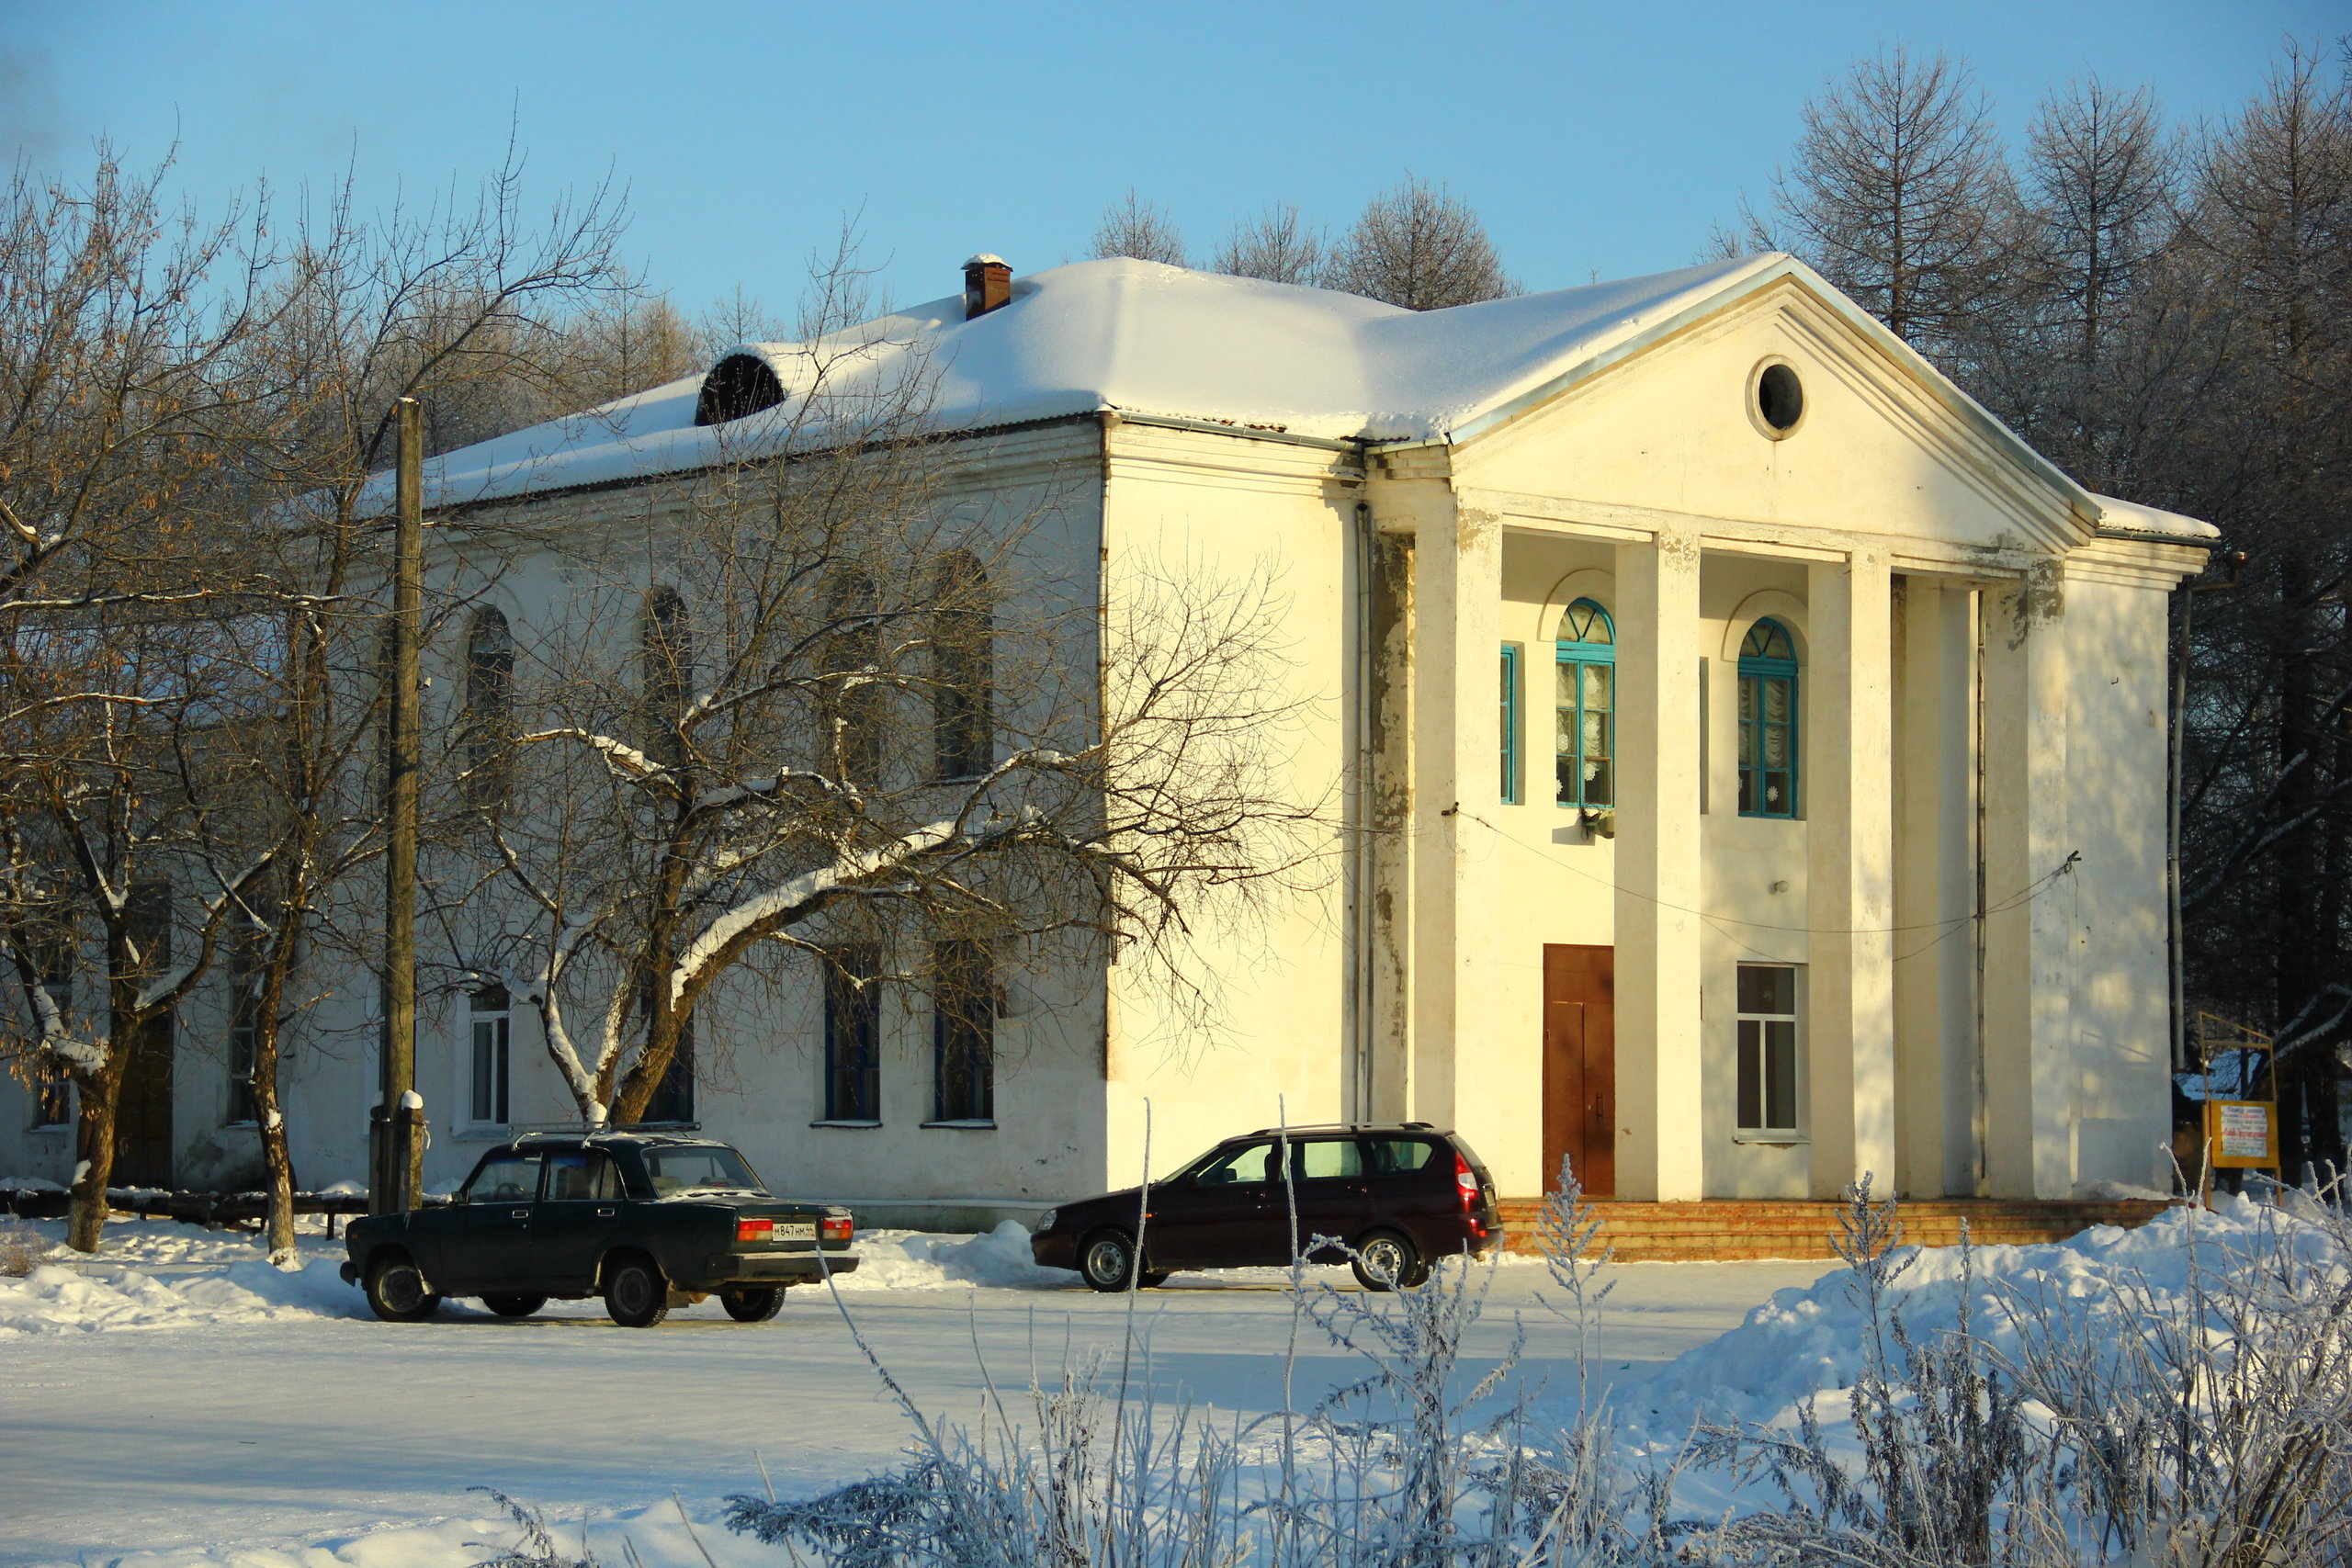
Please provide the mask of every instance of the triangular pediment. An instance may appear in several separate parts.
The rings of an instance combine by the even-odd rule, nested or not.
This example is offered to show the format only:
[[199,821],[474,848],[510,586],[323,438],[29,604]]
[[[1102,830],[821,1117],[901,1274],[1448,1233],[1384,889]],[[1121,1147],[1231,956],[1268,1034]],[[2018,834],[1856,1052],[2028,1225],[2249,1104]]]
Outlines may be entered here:
[[[1889,536],[1897,553],[1999,558],[2064,552],[2092,537],[2102,509],[2093,497],[1984,411],[1925,359],[1800,264],[1792,262],[1732,282],[1724,293],[1473,420],[1453,433],[1451,466],[1456,483],[1496,493],[1556,498],[1564,503],[1723,521],[1797,534]],[[1789,430],[1774,431],[1758,408],[1757,379],[1770,365],[1786,366],[1803,390],[1803,414]]]

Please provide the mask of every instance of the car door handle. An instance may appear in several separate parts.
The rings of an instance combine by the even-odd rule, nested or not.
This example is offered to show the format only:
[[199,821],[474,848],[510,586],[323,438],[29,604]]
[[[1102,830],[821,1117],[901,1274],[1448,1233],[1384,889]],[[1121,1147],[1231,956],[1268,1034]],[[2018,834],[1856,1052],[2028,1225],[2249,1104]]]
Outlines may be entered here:
[[616,1213],[616,1209],[612,1207],[600,1207],[595,1212],[595,1217],[614,1217]]
[[510,1212],[510,1217],[520,1220],[529,1218],[529,1211],[526,1209],[517,1209]]

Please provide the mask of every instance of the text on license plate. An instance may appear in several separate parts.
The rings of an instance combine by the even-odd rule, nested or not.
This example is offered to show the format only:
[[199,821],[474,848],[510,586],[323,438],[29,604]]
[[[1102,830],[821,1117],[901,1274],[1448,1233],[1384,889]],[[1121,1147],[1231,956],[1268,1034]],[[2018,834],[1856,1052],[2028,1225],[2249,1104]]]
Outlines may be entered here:
[[814,1222],[795,1222],[778,1221],[774,1224],[772,1233],[774,1238],[777,1240],[814,1240],[816,1236],[816,1226]]

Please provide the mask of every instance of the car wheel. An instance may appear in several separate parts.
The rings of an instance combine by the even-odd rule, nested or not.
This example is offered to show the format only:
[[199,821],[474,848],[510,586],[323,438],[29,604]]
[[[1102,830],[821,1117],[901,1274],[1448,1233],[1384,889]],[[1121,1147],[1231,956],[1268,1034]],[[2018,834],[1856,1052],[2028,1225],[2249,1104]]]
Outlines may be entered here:
[[650,1327],[659,1324],[668,1315],[668,1286],[656,1267],[642,1258],[628,1258],[616,1260],[608,1266],[603,1294],[608,1314],[616,1325],[631,1327]]
[[729,1315],[736,1321],[746,1324],[766,1322],[777,1314],[785,1300],[785,1290],[780,1287],[748,1287],[722,1290],[719,1293],[722,1304]]
[[545,1305],[548,1298],[543,1294],[509,1294],[487,1295],[482,1298],[484,1305],[502,1317],[520,1319],[530,1316]]
[[1351,1266],[1356,1279],[1365,1290],[1378,1292],[1419,1286],[1428,1279],[1430,1270],[1412,1241],[1396,1231],[1383,1230],[1369,1233],[1357,1242]]
[[395,1255],[374,1263],[366,1278],[365,1292],[369,1306],[379,1318],[388,1322],[419,1322],[433,1316],[442,1298],[429,1290],[419,1268],[405,1255]]
[[1081,1242],[1079,1254],[1080,1272],[1087,1284],[1099,1292],[1117,1292],[1126,1291],[1136,1262],[1134,1239],[1124,1230],[1107,1226],[1088,1235]]

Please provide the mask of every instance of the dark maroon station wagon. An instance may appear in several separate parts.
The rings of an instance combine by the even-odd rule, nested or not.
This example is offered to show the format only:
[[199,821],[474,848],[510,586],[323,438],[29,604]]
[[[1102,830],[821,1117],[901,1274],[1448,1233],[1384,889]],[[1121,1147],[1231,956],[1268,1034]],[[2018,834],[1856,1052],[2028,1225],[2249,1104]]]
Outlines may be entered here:
[[1309,1261],[1337,1261],[1349,1254],[1314,1241],[1329,1237],[1351,1250],[1355,1276],[1369,1290],[1418,1285],[1427,1279],[1431,1259],[1464,1254],[1481,1256],[1503,1242],[1492,1181],[1462,1138],[1425,1122],[1265,1129],[1228,1139],[1148,1190],[1129,1189],[1063,1205],[1042,1215],[1032,1235],[1033,1255],[1040,1265],[1075,1269],[1098,1292],[1126,1290],[1137,1264],[1138,1218],[1142,1220],[1141,1271],[1133,1282],[1156,1287],[1173,1270],[1289,1264],[1296,1248],[1308,1248]]

